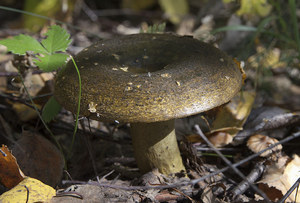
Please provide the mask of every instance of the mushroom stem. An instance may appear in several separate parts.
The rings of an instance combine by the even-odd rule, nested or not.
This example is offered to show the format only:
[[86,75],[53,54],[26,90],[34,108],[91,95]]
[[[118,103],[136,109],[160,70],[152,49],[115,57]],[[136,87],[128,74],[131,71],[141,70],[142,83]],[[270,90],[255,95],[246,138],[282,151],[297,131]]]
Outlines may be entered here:
[[177,143],[174,126],[174,120],[170,120],[168,121],[148,123],[131,123],[131,133],[135,156],[139,168],[142,173],[150,172],[153,168],[157,168],[162,173],[168,175],[172,173],[176,173],[185,170]]

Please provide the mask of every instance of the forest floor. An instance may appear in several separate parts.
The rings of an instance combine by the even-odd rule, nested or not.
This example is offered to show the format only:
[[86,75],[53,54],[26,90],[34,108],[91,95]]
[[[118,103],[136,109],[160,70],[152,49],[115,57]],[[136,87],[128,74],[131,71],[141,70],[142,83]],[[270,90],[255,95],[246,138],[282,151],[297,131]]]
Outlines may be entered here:
[[[0,142],[9,148],[16,159],[21,170],[26,176],[38,179],[56,189],[56,195],[50,202],[235,202],[267,202],[275,201],[300,202],[300,195],[296,191],[300,179],[300,83],[299,48],[292,29],[280,30],[279,22],[271,16],[279,16],[274,4],[270,5],[273,9],[269,11],[266,5],[262,7],[265,13],[246,13],[238,14],[238,5],[232,3],[226,4],[222,0],[206,1],[188,1],[188,9],[178,22],[173,15],[165,15],[170,9],[154,1],[148,5],[140,5],[135,1],[110,1],[102,4],[92,1],[86,3],[78,0],[71,12],[64,15],[58,11],[50,17],[67,21],[73,26],[61,25],[70,33],[72,41],[67,52],[74,56],[83,49],[97,41],[149,30],[149,26],[166,22],[165,32],[188,35],[214,45],[239,61],[247,76],[240,92],[228,103],[219,108],[175,121],[175,128],[186,172],[169,176],[161,174],[155,169],[145,174],[140,173],[135,161],[130,134],[130,123],[106,123],[80,117],[78,129],[72,150],[69,149],[73,138],[75,116],[64,108],[48,125],[64,154],[59,151],[53,138],[41,121],[29,98],[33,98],[36,106],[41,109],[53,93],[55,72],[46,73],[39,70],[32,61],[31,56],[17,56],[7,52],[5,47],[0,44]],[[49,27],[55,21],[36,22],[39,31],[30,31],[25,28],[25,22],[36,21],[16,12],[0,10],[0,40],[21,34],[26,34],[40,40]],[[22,9],[24,0],[14,5],[12,0],[2,5]],[[288,18],[288,7],[283,6],[281,20]],[[283,197],[295,183],[294,192],[288,197]],[[1,194],[9,190],[2,181]],[[219,32],[217,28],[233,25],[237,27],[229,27]],[[264,31],[259,30],[262,20]],[[282,36],[291,37],[286,42]],[[208,138],[209,142],[204,141],[203,134]],[[177,12],[185,12],[177,8]],[[300,8],[296,7],[297,14]],[[289,22],[285,22],[289,28]]]

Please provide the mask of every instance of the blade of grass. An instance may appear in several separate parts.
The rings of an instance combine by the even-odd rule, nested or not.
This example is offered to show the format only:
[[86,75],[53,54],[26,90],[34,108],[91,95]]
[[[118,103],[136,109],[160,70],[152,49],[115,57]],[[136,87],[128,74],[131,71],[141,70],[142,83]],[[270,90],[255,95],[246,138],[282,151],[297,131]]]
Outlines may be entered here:
[[281,6],[279,1],[277,0],[272,0],[270,1],[272,5],[276,10],[276,12],[278,19],[279,23],[281,32],[285,34],[286,35],[288,35],[287,26],[288,28],[286,21],[284,19],[282,12]]
[[241,25],[229,25],[231,26],[226,26],[215,29],[211,31],[211,35],[212,33],[213,35],[220,32],[229,31],[241,31],[256,32],[257,30],[257,28],[256,27]]
[[[299,53],[300,51],[300,42],[299,29],[297,17],[296,12],[296,4],[295,0],[289,0],[288,2],[290,10],[291,19],[293,27],[294,34],[295,40],[297,44],[297,49]],[[298,54],[298,58],[300,58],[300,54]]]
[[231,31],[238,31],[255,32],[255,33],[252,39],[252,44],[256,38],[261,34],[265,34],[273,37],[276,38],[280,39],[280,40],[290,44],[292,46],[294,46],[294,41],[282,34],[275,32],[270,31],[265,29],[265,26],[271,22],[272,21],[277,19],[279,17],[273,16],[269,16],[271,17],[266,18],[261,21],[257,27],[248,26],[242,25],[236,25],[226,26],[215,29],[212,32],[211,30],[211,34],[215,34],[220,32]]
[[266,25],[270,23],[272,20],[276,20],[277,17],[275,16],[272,16],[268,17],[264,19],[258,24],[256,33],[255,37],[257,37],[260,33],[267,32],[265,29]]
[[286,36],[280,32],[272,31],[265,29],[266,26],[271,23],[271,21],[277,20],[279,19],[278,16],[270,16],[264,19],[258,24],[256,33],[253,39],[253,40],[258,37],[259,37],[260,34],[264,34],[266,35],[273,36],[273,37],[291,45],[292,46],[294,45],[294,41],[288,36]]
[[78,103],[76,117],[75,125],[73,133],[72,140],[70,148],[68,157],[69,157],[72,151],[75,140],[75,136],[78,128],[78,121],[80,110],[81,94],[81,78],[79,70],[75,61],[73,57],[70,55],[72,61],[77,72],[78,76],[79,91],[78,94],[79,94],[78,97]]

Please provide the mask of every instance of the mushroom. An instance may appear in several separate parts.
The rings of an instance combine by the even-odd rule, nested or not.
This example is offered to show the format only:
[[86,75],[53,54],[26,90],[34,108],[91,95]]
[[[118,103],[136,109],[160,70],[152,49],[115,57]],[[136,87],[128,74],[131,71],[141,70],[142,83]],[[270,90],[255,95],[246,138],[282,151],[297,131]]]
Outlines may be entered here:
[[[170,34],[148,34],[144,33],[124,36],[97,42],[80,52],[75,58],[82,80],[82,93],[80,114],[89,118],[107,122],[116,121],[130,123],[132,140],[136,160],[141,173],[147,172],[154,168],[158,168],[161,173],[166,174],[175,173],[185,170],[178,146],[174,130],[174,119],[196,114],[213,108],[229,101],[241,88],[242,80],[242,74],[238,65],[224,53],[210,45],[189,37]],[[55,83],[55,96],[58,102],[68,110],[76,113],[78,94],[78,77],[72,62],[68,62],[65,68],[58,73]]]

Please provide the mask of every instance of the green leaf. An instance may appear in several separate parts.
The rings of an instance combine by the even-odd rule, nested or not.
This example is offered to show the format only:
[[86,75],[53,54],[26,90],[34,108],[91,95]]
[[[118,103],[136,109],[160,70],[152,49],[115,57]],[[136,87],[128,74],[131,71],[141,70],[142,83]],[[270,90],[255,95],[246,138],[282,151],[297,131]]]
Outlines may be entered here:
[[244,31],[253,32],[257,31],[257,28],[256,27],[241,25],[229,25],[231,26],[226,26],[215,29],[210,33],[215,34],[219,32],[230,31]]
[[44,107],[42,112],[42,116],[43,120],[47,123],[54,119],[54,118],[59,112],[61,108],[61,106],[56,100],[53,96],[47,101],[47,102]]
[[155,24],[153,25],[148,27],[146,30],[142,30],[141,28],[140,33],[163,33],[165,31],[166,23],[164,22],[165,23]]
[[67,48],[71,41],[68,32],[59,26],[55,25],[50,27],[50,28],[46,34],[44,34],[48,37],[40,42],[29,36],[25,35],[19,35],[10,39],[0,40],[0,44],[7,46],[8,51],[10,51],[16,54],[24,55],[28,51],[33,51],[34,54],[40,54],[34,61],[39,68],[44,71],[51,71],[55,70],[65,64],[67,59],[68,55],[61,53],[56,52],[64,52]]
[[8,39],[0,40],[0,44],[1,44],[7,47],[8,51],[10,51],[15,54],[21,55],[25,55],[27,51],[32,51],[35,53],[39,53],[46,54],[47,52],[41,44],[35,39],[31,37],[26,35],[21,34],[19,35],[14,37],[10,39]]
[[34,59],[35,64],[42,70],[48,72],[55,70],[59,69],[58,68],[63,66],[67,60],[68,56],[67,54],[61,53],[55,53],[57,54],[48,55],[38,56],[38,59]]
[[60,26],[54,25],[50,27],[50,28],[46,34],[47,38],[41,41],[42,45],[47,49],[49,53],[53,53],[59,51],[66,51],[67,48],[71,41],[69,38],[70,38],[70,36],[65,29],[61,28]]

